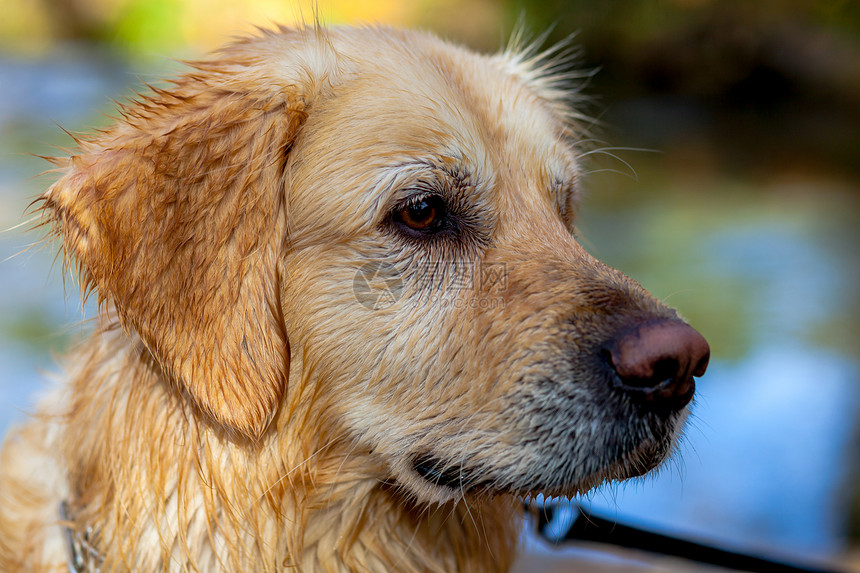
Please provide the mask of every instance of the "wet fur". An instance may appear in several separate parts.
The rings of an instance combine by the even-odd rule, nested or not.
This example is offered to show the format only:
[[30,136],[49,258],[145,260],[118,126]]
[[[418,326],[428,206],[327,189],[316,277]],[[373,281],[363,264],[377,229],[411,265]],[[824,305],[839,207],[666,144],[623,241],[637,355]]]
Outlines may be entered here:
[[[380,28],[281,29],[236,42],[173,82],[126,106],[114,126],[83,140],[70,158],[55,159],[61,176],[40,201],[85,291],[98,295],[101,312],[95,333],[67,357],[63,378],[30,422],[7,437],[0,461],[0,571],[64,571],[63,525],[88,536],[103,571],[264,571],[295,567],[302,571],[506,571],[513,560],[521,526],[520,497],[537,491],[569,495],[652,469],[668,454],[685,416],[644,414],[611,388],[596,351],[617,330],[636,321],[676,316],[633,281],[591,258],[571,235],[580,178],[578,140],[583,136],[554,66],[528,50],[514,49],[487,58],[426,35]],[[413,238],[393,225],[390,214],[417,189],[437,193],[452,207],[458,222],[444,237]],[[356,276],[368,267],[398,289],[392,304],[370,311],[355,295]],[[502,269],[501,280],[481,280],[481,270]],[[60,523],[58,506],[68,504],[72,522]],[[436,483],[415,471],[422,462]]]

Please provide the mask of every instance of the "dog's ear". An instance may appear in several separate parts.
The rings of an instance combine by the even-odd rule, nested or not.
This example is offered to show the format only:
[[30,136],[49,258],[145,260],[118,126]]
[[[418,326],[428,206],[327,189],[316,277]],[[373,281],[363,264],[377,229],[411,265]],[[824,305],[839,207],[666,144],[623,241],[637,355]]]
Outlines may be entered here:
[[308,94],[295,81],[278,83],[270,73],[256,70],[259,55],[252,51],[248,62],[236,57],[198,66],[167,90],[153,89],[153,93],[123,108],[123,117],[111,128],[80,144],[79,152],[64,161],[63,176],[41,197],[57,232],[62,236],[68,262],[76,263],[83,289],[97,291],[101,303],[113,304],[124,327],[136,332],[162,368],[213,420],[249,438],[257,437],[266,429],[285,391],[289,365],[289,346],[281,314],[279,256],[286,232],[284,173],[289,150],[305,118]]

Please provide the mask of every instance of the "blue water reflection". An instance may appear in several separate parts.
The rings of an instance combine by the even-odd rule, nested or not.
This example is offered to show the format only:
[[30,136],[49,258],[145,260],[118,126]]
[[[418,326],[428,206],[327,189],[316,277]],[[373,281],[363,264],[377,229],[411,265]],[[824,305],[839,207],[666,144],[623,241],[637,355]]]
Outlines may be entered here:
[[846,266],[840,258],[840,253],[828,250],[815,241],[817,237],[788,221],[768,220],[769,214],[764,212],[761,219],[742,226],[734,225],[710,236],[702,241],[703,271],[714,277],[741,277],[750,285],[746,293],[745,307],[753,314],[748,322],[752,336],[752,346],[788,343],[799,340],[807,340],[810,332],[847,310],[851,303],[847,290],[852,286]]

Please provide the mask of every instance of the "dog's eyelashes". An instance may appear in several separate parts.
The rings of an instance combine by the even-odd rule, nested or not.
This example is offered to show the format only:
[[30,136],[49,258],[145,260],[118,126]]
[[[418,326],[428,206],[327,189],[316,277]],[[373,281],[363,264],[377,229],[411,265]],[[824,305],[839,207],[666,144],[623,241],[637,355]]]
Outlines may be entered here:
[[447,208],[444,200],[439,195],[421,195],[410,199],[405,203],[395,208],[392,214],[393,221],[397,226],[411,235],[427,235],[434,234],[445,229],[449,226]]

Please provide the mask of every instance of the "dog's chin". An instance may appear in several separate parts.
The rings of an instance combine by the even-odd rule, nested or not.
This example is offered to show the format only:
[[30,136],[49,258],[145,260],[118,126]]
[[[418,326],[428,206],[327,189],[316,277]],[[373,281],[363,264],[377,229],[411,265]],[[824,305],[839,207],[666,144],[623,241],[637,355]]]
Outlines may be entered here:
[[563,487],[559,490],[542,492],[554,495],[568,496],[584,494],[591,490],[605,483],[623,481],[643,476],[657,469],[670,457],[675,446],[676,434],[672,438],[655,443],[650,441],[644,442],[632,452],[618,460],[612,462],[604,469],[596,472],[572,487]]
[[[652,427],[652,434],[618,456],[601,459],[570,459],[567,465],[557,466],[552,458],[560,457],[559,452],[547,452],[545,461],[528,453],[520,453],[520,457],[535,461],[523,465],[529,469],[514,472],[496,467],[453,462],[427,453],[416,454],[402,462],[394,470],[396,481],[412,500],[423,503],[443,503],[465,499],[499,495],[526,497],[537,494],[568,497],[582,495],[606,483],[627,480],[643,476],[660,467],[673,453],[686,417],[686,410],[661,423],[659,430]],[[508,459],[515,459],[518,453],[512,450]],[[459,459],[468,459],[467,455]]]

